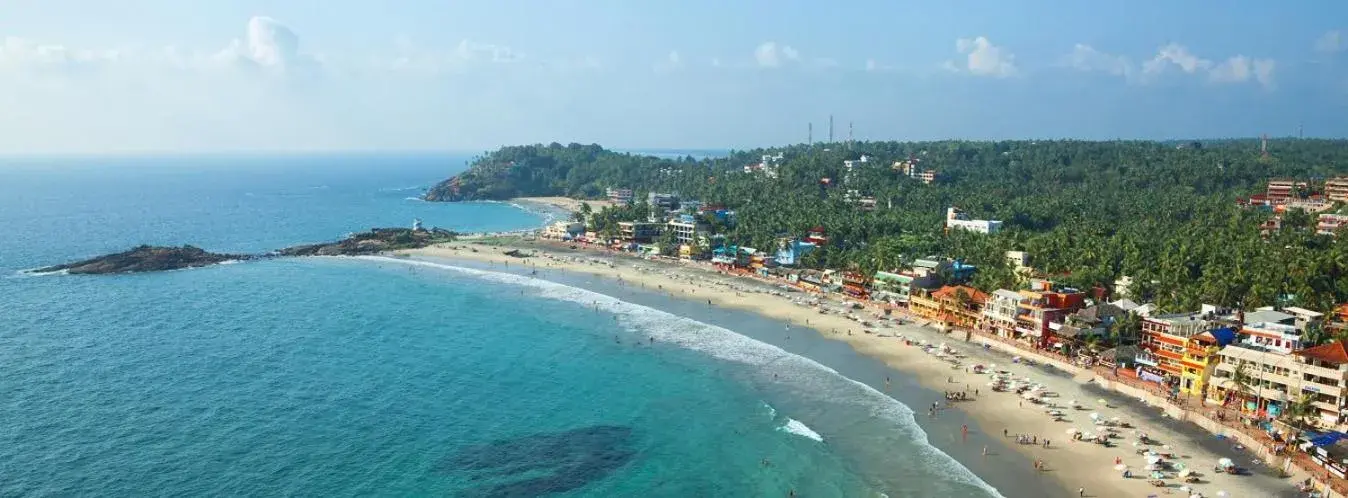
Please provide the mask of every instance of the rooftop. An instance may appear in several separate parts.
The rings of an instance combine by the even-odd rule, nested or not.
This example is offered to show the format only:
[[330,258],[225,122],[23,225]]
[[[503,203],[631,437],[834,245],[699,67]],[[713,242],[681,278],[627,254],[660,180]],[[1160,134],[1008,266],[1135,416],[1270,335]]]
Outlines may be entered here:
[[1348,350],[1341,341],[1335,341],[1330,343],[1294,352],[1294,354],[1308,358],[1317,359],[1329,363],[1337,365],[1348,363]]
[[1280,323],[1285,321],[1295,319],[1294,315],[1272,310],[1267,310],[1263,311],[1246,312],[1244,319],[1245,323]]

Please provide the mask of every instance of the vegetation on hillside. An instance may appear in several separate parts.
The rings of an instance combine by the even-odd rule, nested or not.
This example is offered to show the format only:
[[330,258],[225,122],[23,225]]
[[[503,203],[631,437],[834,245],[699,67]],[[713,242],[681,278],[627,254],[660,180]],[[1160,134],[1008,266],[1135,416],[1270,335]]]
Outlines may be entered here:
[[[1313,216],[1286,215],[1282,230],[1262,239],[1258,226],[1270,213],[1235,207],[1235,198],[1262,191],[1269,177],[1319,178],[1348,173],[1348,141],[1271,140],[1268,158],[1260,157],[1258,140],[1217,141],[1194,147],[1143,141],[868,142],[732,152],[725,158],[673,160],[608,152],[594,145],[508,147],[482,157],[460,179],[464,199],[528,195],[600,196],[605,187],[628,187],[638,191],[676,191],[686,198],[724,204],[737,212],[737,224],[727,232],[727,241],[760,248],[773,247],[781,235],[800,235],[813,226],[825,226],[834,244],[807,257],[809,266],[868,270],[902,268],[914,257],[938,254],[961,258],[981,268],[973,284],[985,291],[1017,285],[1003,254],[1006,250],[1027,250],[1033,267],[1061,282],[1081,288],[1110,285],[1118,276],[1132,276],[1135,299],[1153,300],[1165,310],[1194,310],[1201,303],[1251,307],[1289,303],[1323,311],[1348,297],[1348,239],[1315,234]],[[1003,220],[1006,228],[994,236],[942,231],[944,210],[956,205],[974,217]],[[897,173],[889,165],[911,157],[940,174],[939,182],[928,186]],[[776,179],[742,171],[768,153],[784,155]],[[864,155],[872,158],[846,182],[842,163]],[[606,224],[645,211],[633,209],[596,214]],[[864,212],[848,199],[858,196],[874,196],[877,209]],[[821,178],[830,178],[832,187],[821,187]]]

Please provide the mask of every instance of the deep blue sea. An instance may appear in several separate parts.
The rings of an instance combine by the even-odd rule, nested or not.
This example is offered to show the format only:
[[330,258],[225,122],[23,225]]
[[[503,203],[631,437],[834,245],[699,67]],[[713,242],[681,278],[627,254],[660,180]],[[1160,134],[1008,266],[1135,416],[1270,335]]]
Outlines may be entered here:
[[[907,406],[832,369],[757,339],[781,324],[728,311],[708,311],[571,277],[540,279],[464,264],[372,258],[306,258],[262,261],[152,274],[109,276],[23,275],[20,270],[85,258],[142,244],[192,244],[217,252],[262,252],[289,245],[334,239],[375,226],[407,226],[415,219],[459,231],[504,231],[540,226],[547,218],[504,203],[425,203],[415,199],[422,189],[463,168],[466,157],[431,155],[0,159],[0,496],[788,496],[998,496],[995,490],[927,441]],[[847,359],[847,347],[821,338],[808,354]],[[856,359],[851,369],[875,368]]]

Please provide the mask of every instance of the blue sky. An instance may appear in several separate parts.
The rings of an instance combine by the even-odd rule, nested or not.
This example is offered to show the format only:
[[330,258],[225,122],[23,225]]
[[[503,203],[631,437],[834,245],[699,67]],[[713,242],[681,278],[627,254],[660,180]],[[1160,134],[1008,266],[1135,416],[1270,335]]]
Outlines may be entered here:
[[830,113],[840,140],[852,122],[857,139],[1168,138],[1293,135],[1301,125],[1307,136],[1348,136],[1348,1],[1168,2],[991,1],[903,2],[534,0],[354,2],[350,1],[17,0],[0,5],[0,154],[51,153],[416,149],[481,150],[504,144],[561,141],[595,142],[618,148],[740,148],[802,142],[812,121],[816,140],[825,138]]

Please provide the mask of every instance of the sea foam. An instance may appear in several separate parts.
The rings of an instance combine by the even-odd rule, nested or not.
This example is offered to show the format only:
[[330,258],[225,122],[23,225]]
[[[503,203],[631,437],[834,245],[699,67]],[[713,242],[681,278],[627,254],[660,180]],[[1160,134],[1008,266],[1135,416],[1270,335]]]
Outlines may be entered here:
[[[943,466],[951,471],[942,477],[983,489],[993,496],[1003,495],[956,460],[931,444],[928,435],[916,422],[913,410],[897,400],[865,384],[844,376],[835,370],[808,358],[790,353],[776,346],[756,340],[727,329],[584,289],[524,275],[475,269],[428,261],[377,256],[354,256],[349,258],[384,263],[397,263],[449,271],[489,281],[535,289],[541,297],[575,303],[615,315],[624,328],[659,341],[699,352],[721,360],[754,366],[772,373],[780,381],[802,387],[801,393],[823,401],[838,402],[838,396],[848,396],[847,402],[865,410],[873,417],[887,420],[917,444],[917,450],[926,461]],[[792,418],[783,429],[802,436],[823,441],[822,436]],[[803,431],[791,431],[792,422]]]
[[800,421],[793,419],[789,419],[786,424],[778,429],[785,432],[800,436],[820,442],[824,441],[823,437]]

